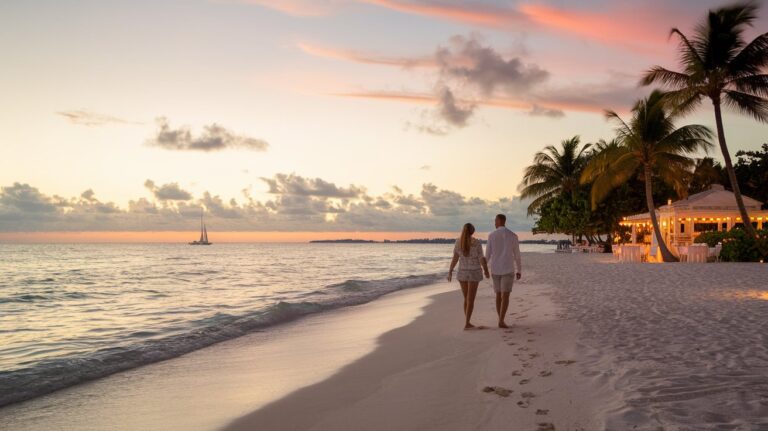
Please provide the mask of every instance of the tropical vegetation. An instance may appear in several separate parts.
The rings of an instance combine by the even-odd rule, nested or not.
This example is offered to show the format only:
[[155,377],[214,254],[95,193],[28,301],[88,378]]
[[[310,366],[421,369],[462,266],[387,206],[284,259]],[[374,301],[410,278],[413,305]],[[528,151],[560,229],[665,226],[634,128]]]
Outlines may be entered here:
[[536,153],[534,157],[534,163],[525,169],[523,180],[520,187],[521,197],[525,199],[534,199],[528,207],[528,215],[532,214],[545,203],[561,196],[573,197],[579,192],[581,172],[588,161],[590,144],[581,145],[579,135],[561,142],[561,150],[554,146],[548,146],[542,151]]
[[688,125],[676,128],[674,124],[676,113],[667,109],[664,100],[665,94],[659,91],[655,91],[645,99],[638,101],[632,110],[632,118],[626,123],[616,112],[608,111],[605,116],[617,123],[617,140],[594,157],[582,172],[581,183],[591,183],[591,201],[593,207],[607,196],[610,191],[640,173],[644,184],[646,203],[662,257],[665,262],[677,260],[664,242],[656,212],[656,206],[653,199],[652,186],[654,176],[674,189],[679,196],[684,196],[687,192],[685,181],[685,173],[693,171],[696,162],[688,156],[709,148],[712,132],[703,125]]
[[743,262],[764,262],[768,261],[768,230],[764,229],[756,231],[757,235],[753,236],[743,229],[732,229],[734,230],[723,232],[706,232],[699,235],[694,241],[696,243],[703,243],[713,247],[719,244],[723,247],[720,252],[720,261]]
[[[758,7],[756,2],[745,2],[709,11],[705,20],[698,25],[690,38],[675,27],[670,34],[678,38],[682,71],[678,72],[656,66],[647,71],[640,82],[644,85],[658,84],[662,87],[635,103],[629,119],[625,120],[613,111],[606,111],[606,117],[616,125],[616,135],[611,139],[586,144],[577,136],[562,141],[559,147],[551,145],[535,154],[533,163],[526,168],[519,190],[522,197],[532,200],[527,212],[535,217],[534,233],[557,233],[571,235],[573,239],[605,244],[608,251],[612,240],[627,241],[629,232],[620,223],[625,216],[646,211],[650,213],[663,261],[675,260],[660,234],[655,208],[670,199],[680,199],[708,189],[714,184],[722,184],[734,192],[743,220],[750,220],[743,202],[742,193],[768,204],[768,144],[764,144],[761,151],[740,151],[736,153],[737,163],[733,164],[726,142],[722,114],[723,107],[731,108],[762,122],[768,122],[768,33],[764,33],[747,43],[744,32],[754,24]],[[750,223],[745,223],[743,230],[702,234],[699,240],[705,242],[720,234],[724,260],[758,260],[768,258],[768,233],[756,231]],[[710,100],[714,108],[717,139],[724,165],[709,157],[694,158],[709,150],[714,134],[703,125],[675,125],[700,105],[704,99]]]
[[[768,33],[763,33],[748,43],[744,40],[744,31],[752,26],[757,17],[758,4],[754,2],[745,2],[709,11],[706,20],[697,26],[691,39],[675,27],[670,33],[679,39],[679,58],[684,70],[680,73],[660,66],[653,67],[645,75],[642,81],[643,85],[659,84],[670,90],[668,96],[671,107],[683,113],[691,112],[706,98],[710,100],[714,109],[718,139],[730,185],[734,193],[743,220],[749,220],[726,141],[722,116],[722,105],[732,108],[762,122],[768,122],[768,75],[765,70],[768,65]],[[745,228],[750,235],[755,235],[754,228],[747,223]]]

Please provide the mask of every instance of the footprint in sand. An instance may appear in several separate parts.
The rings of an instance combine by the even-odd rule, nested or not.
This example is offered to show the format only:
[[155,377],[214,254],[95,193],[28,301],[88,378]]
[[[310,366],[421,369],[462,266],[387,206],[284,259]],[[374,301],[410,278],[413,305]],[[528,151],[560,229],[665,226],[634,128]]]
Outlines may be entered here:
[[528,339],[525,341],[530,342],[534,342],[537,340],[533,339]]
[[487,386],[482,389],[483,392],[488,393],[494,393],[499,396],[504,397],[509,397],[513,391],[509,389],[504,388],[497,386]]
[[526,400],[522,400],[517,402],[517,405],[522,408],[526,408],[529,406],[529,402]]
[[512,342],[508,342],[507,344],[511,346],[515,345],[518,343]]
[[522,371],[518,370],[513,370],[515,371],[512,371],[511,375],[514,376],[520,376],[522,375]]
[[549,409],[537,409],[535,414],[538,415],[548,415],[549,411]]
[[553,373],[551,371],[547,370],[543,371],[542,370],[539,374],[540,377],[548,377],[552,375]]
[[533,359],[539,356],[539,353],[531,353],[530,355],[529,353],[529,358],[532,359]]
[[556,361],[553,363],[560,365],[565,365],[567,366],[572,364],[576,362],[575,360],[558,360],[560,361]]
[[525,385],[529,383],[530,381],[530,379],[524,379],[519,382],[520,385]]
[[535,398],[536,395],[534,393],[530,392],[523,392],[521,395],[522,398],[526,399]]
[[528,363],[522,363],[522,366],[525,368],[529,368],[530,366],[530,364]]
[[517,349],[520,351],[527,351],[530,349],[527,347],[521,347]]
[[538,423],[537,425],[538,427],[536,431],[556,431],[556,430],[555,426],[551,423]]

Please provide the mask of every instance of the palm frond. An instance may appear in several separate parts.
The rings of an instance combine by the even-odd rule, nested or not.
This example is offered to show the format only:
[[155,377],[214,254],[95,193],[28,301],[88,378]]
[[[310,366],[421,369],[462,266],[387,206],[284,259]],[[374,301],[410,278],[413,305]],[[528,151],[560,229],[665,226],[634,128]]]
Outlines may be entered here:
[[550,192],[542,195],[532,201],[529,205],[527,209],[527,215],[530,216],[535,214],[536,210],[540,208],[540,207],[556,197],[554,192]]
[[758,36],[754,39],[737,54],[728,65],[729,75],[737,78],[751,75],[758,74],[768,65],[768,32]]
[[686,125],[675,130],[656,143],[655,148],[655,153],[680,154],[688,154],[695,153],[701,150],[708,152],[713,146],[711,140],[714,135],[711,129],[702,125]]
[[531,184],[525,187],[520,190],[520,197],[524,199],[532,198],[537,197],[544,194],[559,190],[560,184],[553,179],[549,181],[544,181],[537,183]]
[[653,84],[659,84],[664,87],[671,89],[679,89],[688,87],[691,83],[691,77],[684,73],[672,71],[660,66],[655,66],[646,71],[641,80],[641,85],[646,86]]
[[723,100],[726,105],[743,113],[750,116],[759,121],[768,123],[768,100],[761,97],[733,90],[725,90]]
[[679,39],[680,51],[680,55],[682,59],[681,63],[690,74],[699,71],[704,68],[705,61],[697,50],[695,45],[688,39],[686,35],[677,28],[673,28],[670,32],[670,37],[676,35]]
[[700,105],[705,95],[704,89],[697,85],[668,92],[665,95],[665,104],[670,111],[671,118],[678,118],[688,115],[697,109]]
[[625,183],[634,176],[641,165],[640,160],[629,153],[625,152],[609,163],[606,170],[592,181],[591,186],[591,205],[594,208],[608,196],[613,189]]
[[744,93],[751,94],[763,97],[768,97],[768,74],[758,74],[756,75],[751,75],[733,79],[732,81],[728,82],[728,86],[734,88],[738,91]]
[[619,126],[616,128],[617,138],[620,141],[631,134],[631,128],[615,111],[609,110],[605,110],[604,114],[607,119],[616,123]]

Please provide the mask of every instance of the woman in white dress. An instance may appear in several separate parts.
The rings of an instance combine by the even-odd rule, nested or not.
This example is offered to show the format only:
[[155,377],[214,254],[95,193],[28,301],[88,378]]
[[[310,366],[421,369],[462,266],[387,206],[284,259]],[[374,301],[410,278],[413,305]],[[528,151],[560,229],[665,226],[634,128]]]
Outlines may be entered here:
[[460,238],[456,242],[450,267],[448,277],[448,282],[452,281],[454,269],[458,261],[459,269],[457,276],[464,298],[465,330],[475,328],[470,322],[471,316],[473,311],[475,298],[479,282],[483,280],[483,274],[486,278],[490,278],[486,260],[483,253],[481,242],[472,236],[476,230],[472,224],[468,223],[463,226]]

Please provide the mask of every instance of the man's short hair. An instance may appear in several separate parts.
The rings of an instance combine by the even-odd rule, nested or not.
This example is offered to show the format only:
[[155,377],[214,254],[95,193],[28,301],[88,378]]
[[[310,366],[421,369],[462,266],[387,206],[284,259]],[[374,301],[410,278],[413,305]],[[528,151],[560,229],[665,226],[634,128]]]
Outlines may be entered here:
[[506,223],[506,216],[503,214],[497,214],[496,217],[499,220],[503,223]]

